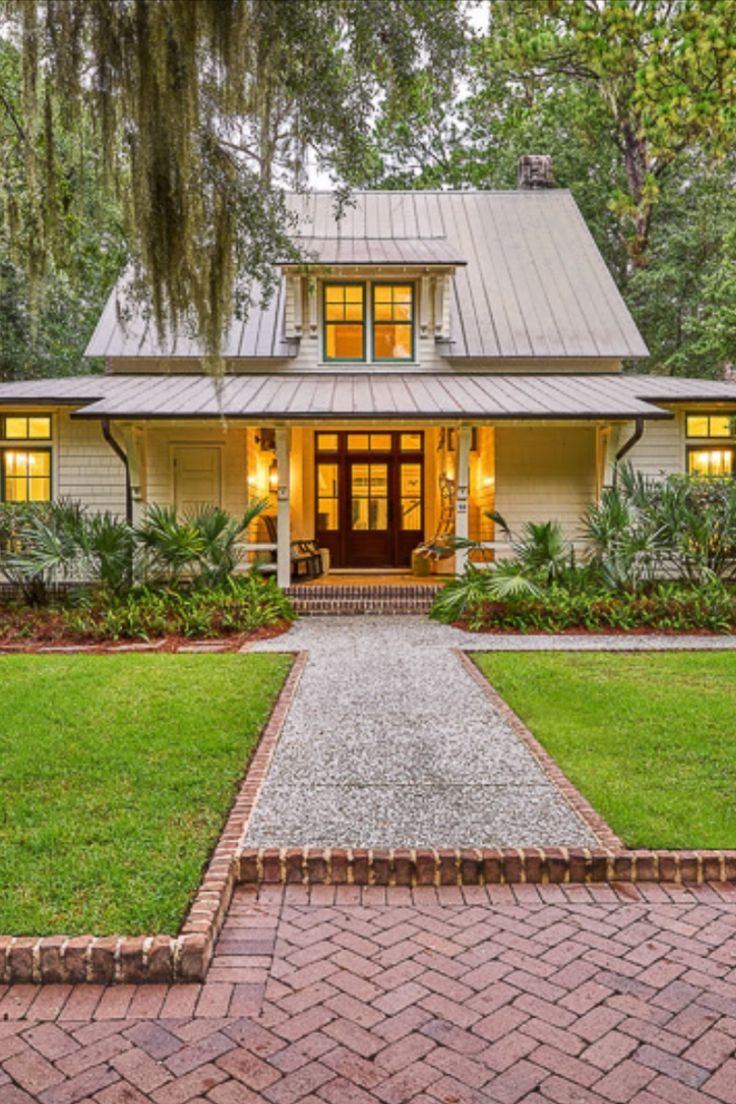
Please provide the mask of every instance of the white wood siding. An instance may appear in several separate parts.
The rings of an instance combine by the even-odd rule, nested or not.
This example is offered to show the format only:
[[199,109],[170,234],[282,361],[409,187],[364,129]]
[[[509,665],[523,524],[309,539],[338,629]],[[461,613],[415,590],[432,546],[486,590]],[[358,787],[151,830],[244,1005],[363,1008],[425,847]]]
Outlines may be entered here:
[[73,420],[67,412],[60,412],[55,419],[56,430],[53,443],[55,480],[54,485],[54,496],[79,500],[94,510],[101,512],[108,511],[123,516],[125,512],[125,477],[123,464],[103,438],[99,421]]
[[[684,414],[677,411],[673,420],[658,422],[646,422],[643,437],[627,455],[625,459],[646,476],[654,478],[671,473],[682,473],[686,471],[685,457]],[[619,435],[619,448],[634,430],[633,423],[623,428]]]
[[568,537],[579,536],[579,518],[596,493],[595,434],[594,427],[497,427],[495,434],[495,507],[505,519],[514,533],[518,533],[526,522],[559,521]]
[[224,509],[236,516],[244,511],[248,497],[246,439],[245,428],[224,428],[218,424],[203,427],[175,426],[155,426],[146,430],[146,454],[147,462],[146,497],[149,502],[161,504],[174,504],[173,451],[176,445],[216,445],[222,450],[222,505]]

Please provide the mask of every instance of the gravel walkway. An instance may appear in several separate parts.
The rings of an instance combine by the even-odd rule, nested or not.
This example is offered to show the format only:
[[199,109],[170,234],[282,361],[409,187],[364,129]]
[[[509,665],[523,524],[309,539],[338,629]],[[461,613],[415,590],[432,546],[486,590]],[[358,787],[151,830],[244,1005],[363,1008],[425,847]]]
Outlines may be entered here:
[[284,637],[256,644],[255,650],[283,650],[285,646],[309,652],[309,659],[252,818],[246,841],[249,846],[455,847],[549,845],[594,845],[593,837],[448,647],[465,635],[418,617],[368,617],[303,619]]

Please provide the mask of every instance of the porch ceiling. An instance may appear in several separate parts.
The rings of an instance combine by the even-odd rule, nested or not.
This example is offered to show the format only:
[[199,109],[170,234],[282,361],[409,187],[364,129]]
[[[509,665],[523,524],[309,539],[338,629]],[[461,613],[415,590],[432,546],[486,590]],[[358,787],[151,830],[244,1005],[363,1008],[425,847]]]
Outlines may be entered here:
[[262,421],[362,418],[403,420],[513,420],[669,418],[671,413],[657,404],[736,402],[736,382],[649,376],[588,374],[531,375],[382,373],[328,374],[302,374],[290,373],[228,376],[218,383],[205,375],[129,375],[87,376],[0,384],[0,405],[69,405],[78,407],[74,416],[83,418],[170,419],[230,417]]

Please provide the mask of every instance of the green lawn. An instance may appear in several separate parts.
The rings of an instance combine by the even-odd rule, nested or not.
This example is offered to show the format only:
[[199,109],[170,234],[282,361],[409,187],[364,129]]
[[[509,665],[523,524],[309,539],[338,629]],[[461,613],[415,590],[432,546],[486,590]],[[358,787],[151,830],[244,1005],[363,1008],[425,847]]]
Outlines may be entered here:
[[628,846],[661,848],[736,848],[736,652],[719,653],[641,654],[522,653],[475,654],[480,669],[523,720],[574,783]]
[[135,934],[177,931],[229,809],[251,751],[290,666],[290,657],[264,654],[9,656],[0,660],[0,934]]

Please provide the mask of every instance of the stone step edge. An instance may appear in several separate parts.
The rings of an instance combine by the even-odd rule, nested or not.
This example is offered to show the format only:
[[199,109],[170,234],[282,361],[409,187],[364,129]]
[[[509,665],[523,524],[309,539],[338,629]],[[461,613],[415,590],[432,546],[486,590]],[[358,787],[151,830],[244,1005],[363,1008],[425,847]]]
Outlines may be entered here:
[[240,844],[306,663],[307,652],[291,652],[293,663],[267,718],[217,842],[211,853],[202,878],[178,934],[158,934],[146,936],[104,936],[82,935],[24,936],[0,935],[0,984],[80,984],[203,982],[238,879]]
[[736,850],[623,850],[525,847],[468,849],[242,848],[237,857],[237,878],[240,884],[269,884],[389,886],[458,886],[512,884],[562,884],[660,882],[683,884],[736,881]]

